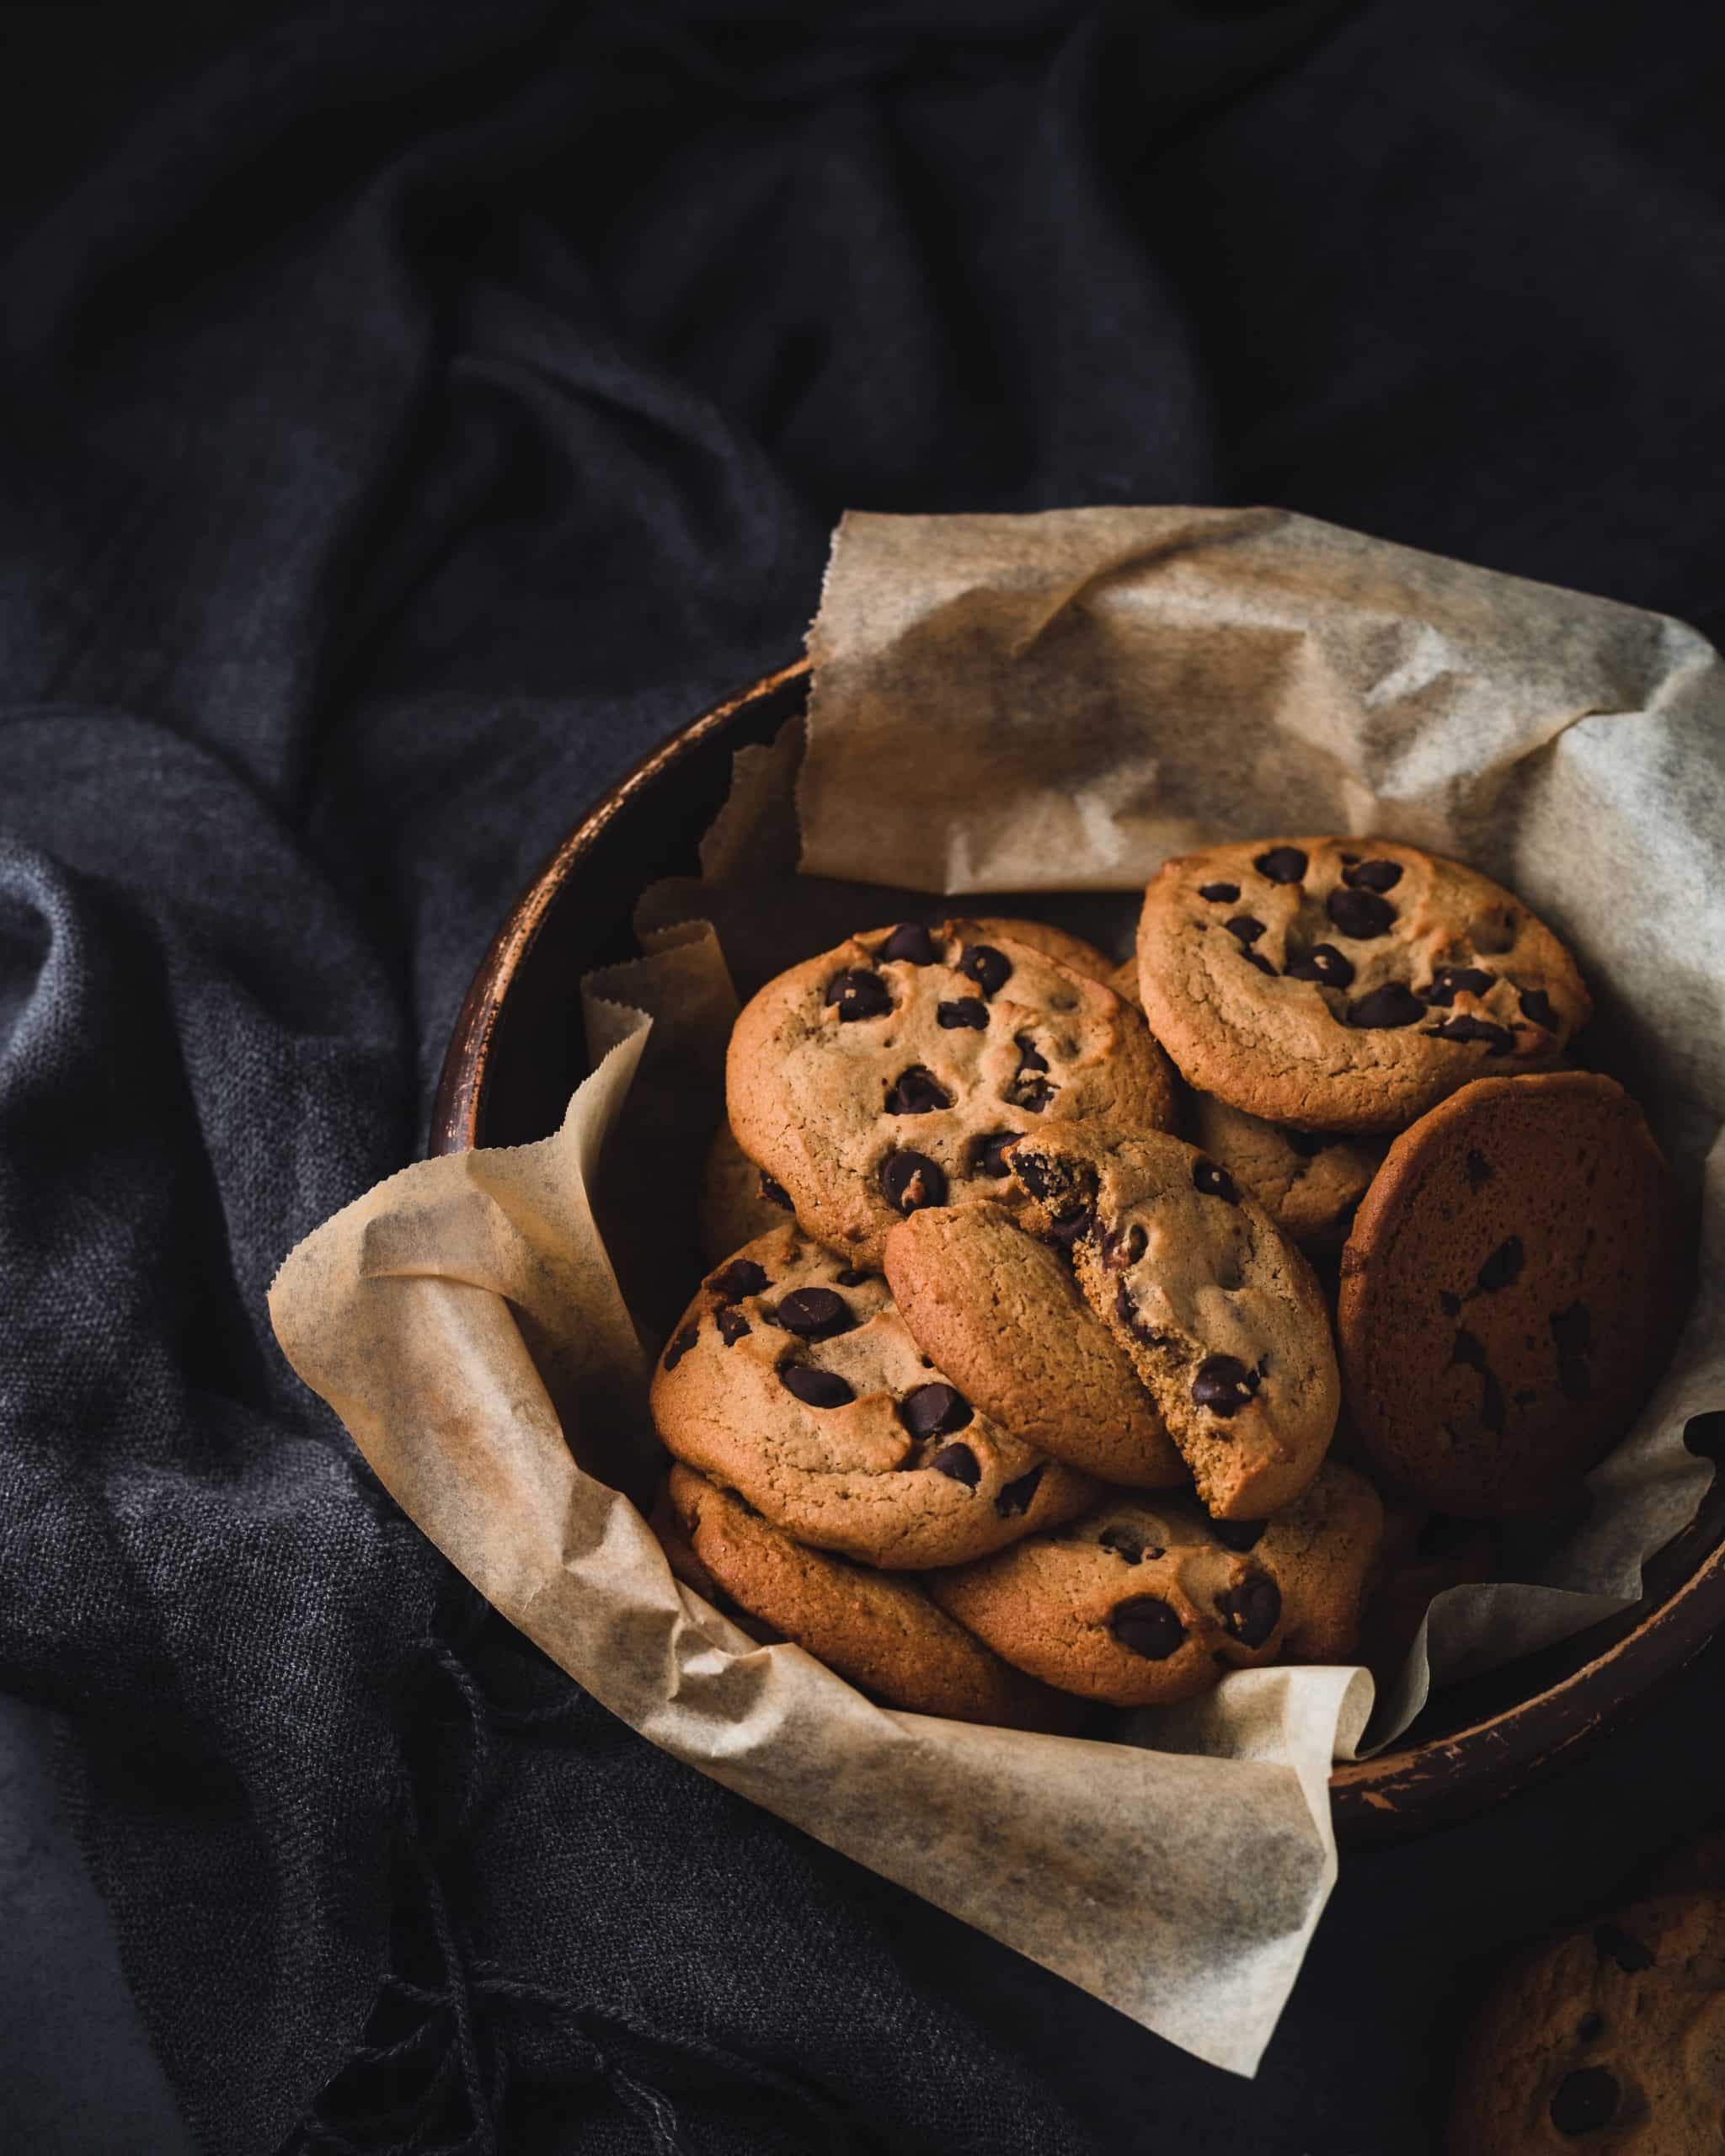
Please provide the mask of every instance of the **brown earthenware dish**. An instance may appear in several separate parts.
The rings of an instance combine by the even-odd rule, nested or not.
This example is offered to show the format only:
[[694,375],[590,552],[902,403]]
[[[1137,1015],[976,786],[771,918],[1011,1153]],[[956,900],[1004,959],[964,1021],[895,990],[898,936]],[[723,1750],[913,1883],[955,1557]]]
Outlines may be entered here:
[[[630,916],[640,891],[662,876],[695,873],[697,842],[729,792],[731,752],[748,743],[765,743],[804,707],[809,667],[798,661],[705,712],[651,754],[585,814],[514,906],[477,973],[453,1029],[433,1113],[432,1152],[531,1141],[553,1130],[587,1065],[576,985],[593,967],[634,954]],[[1719,1477],[1695,1522],[1648,1565],[1643,1601],[1619,1617],[1487,1676],[1445,1688],[1397,1745],[1373,1759],[1336,1769],[1331,1785],[1338,1834],[1348,1846],[1397,1839],[1456,1820],[1514,1792],[1632,1718],[1701,1649],[1725,1619],[1725,1476]]]

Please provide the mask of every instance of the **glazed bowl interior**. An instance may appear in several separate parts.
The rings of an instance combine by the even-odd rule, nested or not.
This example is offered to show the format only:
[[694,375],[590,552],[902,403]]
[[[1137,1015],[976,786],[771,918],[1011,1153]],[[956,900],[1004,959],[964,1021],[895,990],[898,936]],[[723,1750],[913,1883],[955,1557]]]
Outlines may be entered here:
[[[698,873],[698,841],[727,798],[735,749],[770,741],[804,707],[808,668],[801,662],[770,676],[697,718],[637,767],[583,817],[512,910],[477,974],[452,1033],[432,1122],[432,1151],[529,1142],[551,1133],[589,1066],[580,1014],[579,979],[594,968],[637,954],[630,922],[638,897],[654,880]],[[1399,1838],[1463,1817],[1511,1793],[1626,1721],[1697,1654],[1725,1620],[1725,1497],[1717,1477],[1694,1522],[1647,1565],[1643,1599],[1632,1609],[1558,1645],[1438,1691],[1408,1733],[1373,1759],[1338,1767],[1331,1780],[1338,1833],[1349,1844]],[[1690,1427],[1692,1445],[1717,1434],[1723,1417],[1706,1416]]]

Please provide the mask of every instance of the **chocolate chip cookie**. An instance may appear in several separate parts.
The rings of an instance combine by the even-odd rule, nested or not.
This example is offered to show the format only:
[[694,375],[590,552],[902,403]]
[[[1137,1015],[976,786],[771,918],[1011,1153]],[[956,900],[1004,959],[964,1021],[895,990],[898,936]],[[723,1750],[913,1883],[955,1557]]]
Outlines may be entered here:
[[746,1243],[788,1222],[793,1212],[789,1197],[743,1152],[728,1123],[722,1122],[714,1135],[707,1158],[701,1194],[698,1222],[701,1248],[708,1263],[715,1265]]
[[1230,1550],[1199,1508],[1188,1499],[1140,1497],[1117,1492],[1078,1519],[974,1565],[929,1576],[928,1591],[948,1613],[1011,1663],[1060,1689],[1124,1707],[1172,1704],[1209,1689],[1228,1668],[1273,1660],[1283,1634],[1282,1599],[1276,1580],[1252,1553]]
[[1195,1479],[1199,1496],[1216,1518],[1263,1518],[1293,1502],[1311,1482],[1332,1438],[1340,1389],[1327,1306],[1309,1262],[1216,1161],[1167,1134],[1064,1126],[1019,1139],[1007,1155],[1033,1225],[1070,1247],[1081,1292],[1126,1354]]
[[1005,1428],[1040,1450],[1103,1479],[1140,1488],[1170,1488],[1190,1482],[1190,1473],[1124,1351],[1085,1301],[1066,1264],[998,1207],[981,1204],[919,1211],[889,1230],[884,1262],[895,1302],[915,1341],[972,1401]]
[[653,1418],[668,1451],[740,1495],[795,1540],[896,1571],[963,1562],[1072,1515],[1093,1497],[1093,1485],[1076,1471],[1048,1458],[983,1415],[916,1348],[879,1273],[859,1268],[787,1225],[744,1247],[711,1277],[687,1310],[660,1359],[650,1395]]
[[729,1119],[745,1152],[789,1193],[804,1230],[862,1263],[877,1264],[886,1230],[917,1209],[1010,1196],[1002,1151],[1012,1138],[1039,1126],[1111,1117],[1130,1126],[1160,1128],[1172,1113],[1172,1074],[1139,1015],[1103,985],[1012,940],[977,941],[953,922],[932,931],[913,923],[868,934],[791,969],[761,990],[737,1019],[727,1060]]
[[1624,1434],[1672,1348],[1682,1294],[1664,1165],[1638,1107],[1615,1081],[1590,1073],[1477,1081],[1439,1106],[1392,1145],[1359,1209],[1342,1258],[1338,1326],[1348,1406],[1374,1465],[1407,1493],[1445,1513],[1472,1518],[1525,1512],[1557,1500]]
[[904,1710],[956,1720],[1053,1732],[1073,1731],[1083,1715],[1072,1699],[1044,1687],[1007,1664],[939,1609],[912,1577],[878,1572],[795,1543],[744,1502],[688,1467],[671,1469],[652,1518],[674,1572],[709,1599],[741,1611],[756,1634],[793,1641],[871,1695]]
[[1215,1531],[1231,1549],[1252,1550],[1280,1588],[1284,1614],[1280,1659],[1295,1663],[1348,1663],[1360,1659],[1362,1609],[1378,1562],[1384,1535],[1385,1511],[1378,1493],[1363,1476],[1327,1459],[1302,1496],[1264,1522],[1219,1523]]
[[1117,969],[1114,963],[1089,942],[1049,923],[1014,916],[1011,917],[982,917],[950,922],[947,929],[966,944],[1013,942],[1034,950],[1065,968],[1108,986]]
[[1193,1094],[1186,1125],[1194,1141],[1261,1205],[1285,1235],[1310,1252],[1321,1254],[1340,1249],[1354,1213],[1383,1156],[1383,1141],[1284,1128],[1231,1106],[1210,1094]]
[[1528,2156],[1528,2152],[1607,2148],[1632,2156],[1690,2156],[1720,2148],[1725,2105],[1725,1903],[1709,1895],[1653,1897],[1541,1946],[1516,1962],[1499,1983],[1465,2045],[1458,2068],[1448,2144],[1453,2156]]
[[1147,889],[1137,940],[1140,994],[1150,1027],[1193,1086],[1275,1123],[1318,1131],[1397,1131],[1461,1086],[1483,1075],[1538,1070],[1555,1064],[1589,1012],[1589,999],[1572,958],[1554,935],[1513,894],[1463,866],[1391,841],[1313,838],[1215,846],[1167,862]]

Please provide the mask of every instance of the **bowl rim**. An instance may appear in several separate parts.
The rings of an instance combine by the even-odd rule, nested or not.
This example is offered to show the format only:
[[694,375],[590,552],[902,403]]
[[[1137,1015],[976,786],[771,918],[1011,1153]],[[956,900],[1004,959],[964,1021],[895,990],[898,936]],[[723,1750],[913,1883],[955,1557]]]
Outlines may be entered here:
[[[1469,1724],[1332,1767],[1329,1782],[1335,1830],[1344,1846],[1398,1840],[1458,1822],[1519,1790],[1636,1717],[1676,1679],[1725,1624],[1725,1538],[1636,1624],[1570,1672]],[[487,948],[456,1017],[435,1096],[428,1150],[433,1155],[472,1149],[477,1143],[489,1060],[502,1006],[561,889],[604,831],[636,797],[762,702],[811,675],[811,661],[804,656],[761,676],[707,708],[646,754],[586,809],[524,888]]]

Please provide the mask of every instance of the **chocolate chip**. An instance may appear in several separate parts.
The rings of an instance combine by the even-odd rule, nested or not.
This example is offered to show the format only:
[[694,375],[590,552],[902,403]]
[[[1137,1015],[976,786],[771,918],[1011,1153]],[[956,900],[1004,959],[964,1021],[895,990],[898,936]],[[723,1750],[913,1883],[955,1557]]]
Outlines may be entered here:
[[943,1206],[947,1201],[948,1187],[945,1174],[937,1164],[921,1153],[906,1149],[893,1150],[887,1155],[879,1171],[879,1185],[888,1203],[897,1211],[906,1215],[921,1208]]
[[1044,1472],[1044,1465],[1039,1465],[1020,1477],[1003,1486],[995,1501],[996,1513],[1001,1518],[1023,1515],[1028,1509]]
[[958,970],[978,984],[985,997],[995,995],[1011,976],[1013,969],[1010,959],[995,947],[984,944],[967,946],[958,961]]
[[951,1107],[951,1097],[926,1067],[913,1065],[902,1072],[886,1097],[885,1113],[896,1116],[918,1115]]
[[1167,1659],[1178,1650],[1186,1638],[1185,1629],[1176,1612],[1164,1601],[1153,1596],[1134,1597],[1116,1605],[1109,1619],[1109,1629],[1119,1644],[1144,1658],[1154,1661]]
[[974,1142],[971,1172],[976,1175],[996,1178],[1004,1177],[1012,1171],[1012,1166],[1004,1156],[1004,1149],[1012,1144],[1017,1134],[1008,1130],[984,1134]]
[[1560,1356],[1585,1356],[1591,1353],[1591,1326],[1589,1309],[1583,1303],[1578,1301],[1551,1315],[1548,1322],[1555,1347]]
[[1603,2015],[1594,2012],[1584,2016],[1577,2029],[1577,2040],[1583,2044],[1589,2044],[1595,2041],[1604,2032],[1605,2022]]
[[747,1319],[740,1310],[727,1305],[716,1312],[716,1323],[724,1344],[727,1347],[736,1344],[739,1340],[750,1333],[752,1329]]
[[850,1403],[855,1397],[853,1389],[841,1374],[807,1364],[795,1362],[780,1364],[777,1374],[782,1385],[805,1405],[821,1409],[835,1408]]
[[765,1270],[755,1262],[736,1257],[709,1278],[705,1283],[708,1289],[728,1302],[736,1302],[747,1296],[761,1294],[770,1283]]
[[1439,1038],[1459,1043],[1482,1044],[1493,1054],[1508,1053],[1514,1046],[1514,1036],[1508,1028],[1468,1013],[1450,1017],[1427,1031],[1427,1038]]
[[1252,1649],[1263,1646],[1274,1632],[1281,1614],[1282,1598],[1277,1583],[1265,1574],[1253,1574],[1240,1585],[1217,1596],[1215,1606],[1230,1636]]
[[1103,1530],[1097,1538],[1098,1545],[1134,1564],[1142,1561],[1146,1555],[1146,1546],[1142,1538],[1131,1529],[1122,1526],[1112,1526]]
[[1290,1149],[1301,1157],[1310,1159],[1326,1150],[1335,1141],[1322,1134],[1292,1129],[1284,1131],[1284,1135]]
[[1593,1935],[1597,1954],[1602,1962],[1609,1958],[1625,1973],[1639,1973],[1654,1966],[1655,1956],[1645,1945],[1617,1925],[1607,1923],[1595,1926]]
[[974,1451],[965,1444],[956,1443],[943,1447],[929,1463],[932,1470],[974,1490],[980,1480],[980,1467]]
[[937,1022],[944,1030],[969,1029],[985,1031],[988,1023],[988,1012],[986,1004],[975,997],[938,1002],[937,1008]]
[[827,1339],[855,1328],[857,1321],[847,1303],[833,1290],[819,1286],[797,1289],[782,1297],[773,1314],[777,1323],[798,1337],[815,1340]]
[[759,1194],[762,1199],[788,1211],[794,1211],[793,1203],[788,1194],[779,1182],[762,1170],[759,1178]]
[[1090,1235],[1097,1224],[1094,1207],[1081,1203],[1075,1207],[1064,1210],[1050,1221],[1049,1234],[1056,1243],[1069,1250]]
[[1478,969],[1461,967],[1441,967],[1434,969],[1431,982],[1419,993],[1427,1004],[1447,1007],[1452,1004],[1457,993],[1464,993],[1477,997],[1485,995],[1494,984],[1496,976]]
[[877,1276],[865,1270],[852,1268],[845,1268],[836,1275],[837,1283],[841,1287],[855,1288],[866,1283]]
[[1224,925],[1225,928],[1245,946],[1253,943],[1264,933],[1264,924],[1255,917],[1242,914],[1229,919]]
[[1482,1371],[1487,1368],[1486,1352],[1482,1345],[1472,1333],[1464,1329],[1457,1331],[1453,1343],[1449,1367],[1460,1365]]
[[1192,1180],[1194,1187],[1202,1193],[1217,1198],[1229,1204],[1236,1206],[1240,1202],[1240,1193],[1233,1178],[1225,1168],[1206,1157],[1201,1156],[1192,1164]]
[[1226,1521],[1212,1519],[1209,1523],[1212,1534],[1224,1546],[1236,1553],[1244,1553],[1254,1547],[1263,1534],[1267,1523],[1263,1521]]
[[826,1006],[837,1006],[841,1023],[882,1016],[891,1010],[891,998],[886,984],[878,974],[859,969],[839,972],[829,983],[824,997]]
[[1278,884],[1299,883],[1307,872],[1308,857],[1302,850],[1290,846],[1277,846],[1256,857],[1253,865],[1257,871],[1268,880]]
[[1520,1011],[1534,1023],[1554,1033],[1559,1029],[1559,1019],[1547,993],[1540,990],[1519,991],[1519,1001]]
[[667,1371],[674,1370],[682,1358],[697,1343],[698,1337],[698,1325],[691,1325],[681,1331],[670,1342],[664,1355],[662,1367]]
[[1617,2109],[1621,2095],[1616,2078],[1604,2068],[1587,2068],[1571,2072],[1559,2085],[1550,2102],[1549,2115],[1555,2128],[1567,2137],[1578,2137],[1610,2122]]
[[1396,910],[1386,899],[1370,891],[1352,889],[1344,886],[1332,892],[1325,907],[1331,921],[1342,933],[1352,940],[1372,940],[1386,933],[1396,920]]
[[1353,1004],[1347,1012],[1347,1022],[1354,1027],[1375,1030],[1397,1028],[1413,1024],[1426,1016],[1426,1008],[1402,983],[1390,983],[1372,990]]
[[1235,883],[1225,882],[1216,882],[1199,887],[1199,895],[1207,901],[1216,903],[1232,903],[1237,901],[1240,895],[1240,887]]
[[1478,1413],[1481,1422],[1495,1434],[1502,1434],[1505,1425],[1506,1410],[1504,1396],[1500,1382],[1488,1368],[1481,1370],[1482,1396]]
[[1316,945],[1308,955],[1289,964],[1284,970],[1289,978],[1310,980],[1340,990],[1348,987],[1354,979],[1354,969],[1351,962],[1332,945],[1327,942]]
[[1273,963],[1260,953],[1248,947],[1242,947],[1240,954],[1247,963],[1270,978],[1276,978],[1276,969]]
[[1105,1268],[1113,1271],[1122,1270],[1135,1263],[1142,1257],[1147,1246],[1147,1232],[1141,1225],[1134,1224],[1128,1228],[1112,1231],[1103,1239],[1103,1259]]
[[1463,1305],[1462,1298],[1449,1291],[1439,1291],[1439,1298],[1441,1307],[1447,1315],[1452,1317],[1459,1315]]
[[1019,1052],[1019,1062],[1017,1067],[1019,1072],[1031,1071],[1045,1072],[1050,1068],[1046,1059],[1043,1056],[1028,1034],[1018,1033],[1014,1036],[1014,1043]]
[[1519,1237],[1511,1236],[1494,1250],[1482,1265],[1477,1277],[1477,1286],[1482,1291],[1494,1292],[1514,1283],[1519,1276],[1525,1262],[1525,1251]]
[[1028,1077],[1014,1082],[1009,1089],[1008,1097],[1012,1102],[1030,1113],[1039,1113],[1044,1112],[1055,1097],[1058,1090],[1045,1080],[1036,1077]]
[[1021,1149],[1013,1153],[1011,1166],[1028,1194],[1035,1199],[1044,1201],[1053,1195],[1056,1187],[1055,1171],[1049,1164],[1032,1152]]
[[921,1439],[937,1434],[950,1434],[969,1425],[975,1412],[969,1403],[949,1384],[937,1381],[923,1384],[907,1393],[897,1406],[898,1417],[912,1436]]
[[905,922],[896,926],[875,954],[878,960],[902,962],[920,966],[937,963],[937,953],[928,930],[919,923]]
[[1470,1189],[1477,1191],[1493,1179],[1494,1171],[1489,1161],[1477,1150],[1470,1150],[1466,1157],[1465,1171]]
[[1386,893],[1400,881],[1402,873],[1402,864],[1380,858],[1360,862],[1344,867],[1343,880],[1345,885],[1377,894]]
[[1210,1355],[1200,1365],[1190,1388],[1193,1402],[1221,1417],[1229,1418],[1242,1410],[1258,1390],[1259,1374],[1228,1354]]
[[1149,1323],[1139,1310],[1129,1284],[1123,1280],[1118,1287],[1115,1302],[1115,1315],[1142,1344],[1153,1347],[1171,1345],[1173,1337]]

